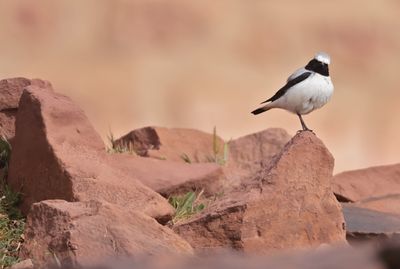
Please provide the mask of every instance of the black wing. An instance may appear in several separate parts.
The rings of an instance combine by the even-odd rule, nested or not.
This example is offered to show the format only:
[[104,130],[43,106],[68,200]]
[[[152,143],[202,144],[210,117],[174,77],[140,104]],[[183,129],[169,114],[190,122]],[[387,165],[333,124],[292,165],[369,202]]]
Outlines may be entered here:
[[287,91],[288,89],[297,84],[308,78],[312,73],[310,72],[306,72],[298,76],[293,79],[288,81],[285,86],[284,86],[276,92],[274,96],[263,102],[261,104],[268,102],[272,102],[278,99],[284,95]]

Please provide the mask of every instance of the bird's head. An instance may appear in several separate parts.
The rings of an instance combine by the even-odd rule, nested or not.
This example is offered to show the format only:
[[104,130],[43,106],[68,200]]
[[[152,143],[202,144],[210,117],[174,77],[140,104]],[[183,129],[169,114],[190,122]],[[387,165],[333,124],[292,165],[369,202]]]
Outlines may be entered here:
[[315,54],[314,59],[324,64],[329,65],[330,63],[330,57],[327,53],[323,52],[317,52],[319,53]]
[[324,76],[329,76],[329,70],[328,66],[330,63],[330,56],[326,53],[322,52],[318,52],[314,57],[305,67],[306,70],[312,71]]

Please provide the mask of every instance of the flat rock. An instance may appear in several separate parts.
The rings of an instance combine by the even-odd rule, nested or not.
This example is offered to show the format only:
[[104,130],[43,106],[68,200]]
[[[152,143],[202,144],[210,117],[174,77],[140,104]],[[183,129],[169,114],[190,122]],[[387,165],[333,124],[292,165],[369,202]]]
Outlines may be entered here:
[[359,201],[355,203],[357,206],[377,211],[391,214],[395,214],[400,215],[400,194],[390,194],[392,195],[387,195],[376,197],[369,198]]
[[25,234],[25,241],[21,254],[32,259],[36,268],[42,268],[46,266],[51,266],[67,268],[81,268],[115,257],[129,257],[136,258],[148,255],[192,254],[193,251],[189,244],[169,229],[161,225],[151,218],[140,212],[111,204],[92,201],[82,202],[69,202],[61,200],[48,200],[33,204],[27,219]]
[[215,162],[215,154],[222,158],[223,152],[224,142],[220,137],[197,130],[191,129],[179,128],[149,127],[145,127],[131,131],[114,142],[114,147],[117,147],[133,151],[140,156],[172,161],[197,163],[204,162]]
[[390,214],[364,208],[358,206],[353,204],[346,203],[342,203],[344,218],[345,216],[347,234],[350,241],[361,241],[378,238],[379,239],[383,238],[386,239],[392,237],[393,235],[400,234],[400,215]]
[[173,229],[190,243],[194,249],[200,252],[213,250],[226,247],[241,250],[248,253],[266,253],[273,249],[299,248],[319,245],[324,243],[331,244],[345,242],[344,220],[341,207],[334,196],[331,187],[333,164],[334,160],[332,156],[320,140],[313,134],[309,132],[300,132],[285,147],[282,151],[259,176],[235,192],[229,193],[199,214],[186,221],[177,224]]
[[26,88],[21,97],[17,116],[15,142],[10,162],[8,181],[13,190],[22,193],[23,197],[21,209],[26,214],[33,203],[49,199],[60,199],[71,201],[101,200],[142,211],[160,221],[167,221],[175,211],[164,198],[138,181],[110,165],[103,141],[93,128],[82,110],[67,97],[56,93],[49,87],[40,87],[35,85]]
[[379,166],[369,168],[345,172],[335,175],[333,179],[333,189],[335,193],[341,201],[351,201],[353,202],[373,197],[383,196],[393,194],[400,194],[400,164],[393,165]]
[[0,134],[7,138],[8,140],[12,140],[14,136],[15,132],[15,120],[18,108],[19,101],[22,94],[23,89],[29,85],[50,86],[49,82],[37,79],[32,79],[32,80],[20,77],[21,78],[12,78],[0,80]]
[[173,162],[166,160],[161,160],[136,156],[129,154],[109,154],[109,160],[112,165],[131,177],[137,179],[147,186],[166,197],[173,195],[178,195],[186,193],[189,191],[198,191],[203,190],[206,196],[210,196],[221,191],[226,183],[225,175],[220,165],[213,163],[195,163],[191,164],[178,162]]

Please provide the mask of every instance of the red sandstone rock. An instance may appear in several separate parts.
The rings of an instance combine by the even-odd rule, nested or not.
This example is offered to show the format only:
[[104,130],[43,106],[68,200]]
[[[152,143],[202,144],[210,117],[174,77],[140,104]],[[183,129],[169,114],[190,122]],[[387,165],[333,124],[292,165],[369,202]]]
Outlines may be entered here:
[[0,134],[10,140],[14,137],[15,131],[15,120],[18,108],[20,97],[24,88],[30,85],[41,85],[51,87],[49,82],[36,79],[31,80],[24,78],[11,78],[9,79],[0,80]]
[[[290,138],[288,134],[282,129],[270,129],[243,137],[229,142],[226,165],[218,165],[214,163],[197,163],[205,159],[198,156],[213,156],[213,135],[189,129],[169,129],[157,127],[147,127],[133,131],[116,141],[114,145],[137,152],[143,156],[150,156],[154,158],[146,158],[134,157],[128,154],[111,156],[111,163],[140,181],[165,196],[172,194],[180,194],[192,190],[205,189],[204,195],[213,195],[225,188],[224,191],[238,185],[244,180],[252,177],[270,162],[273,156],[280,152]],[[218,137],[218,157],[222,159],[224,154],[223,141]],[[190,164],[182,164],[182,152],[189,152],[188,159],[196,161]]]
[[68,202],[61,200],[48,200],[33,204],[27,220],[25,235],[25,243],[22,250],[23,256],[31,258],[37,268],[42,268],[46,265],[53,265],[57,267],[57,263],[66,268],[80,268],[98,263],[113,257],[140,257],[144,255],[191,254],[192,250],[189,244],[169,229],[160,225],[153,219],[139,212],[111,204],[92,201],[84,202]]
[[212,161],[216,152],[221,156],[223,149],[224,143],[222,139],[207,133],[192,129],[176,128],[150,127],[143,128],[134,130],[123,136],[115,141],[114,146],[129,149],[135,151],[139,156],[150,157],[172,161],[185,162],[184,158],[191,163],[206,162]]
[[23,78],[13,78],[9,79],[5,79],[0,81],[0,111],[7,110],[17,109],[18,107],[19,100],[23,90],[25,87],[31,85],[31,81],[29,79]]
[[391,165],[372,167],[369,168],[345,172],[335,175],[333,179],[333,189],[336,195],[343,201],[357,201],[369,198],[393,194],[400,194],[400,164],[394,164],[396,165]]
[[205,195],[209,196],[221,191],[226,183],[225,176],[220,165],[213,163],[198,163],[190,164],[178,162],[173,162],[165,160],[160,160],[149,158],[145,158],[128,154],[110,154],[109,160],[113,167],[117,168],[121,171],[132,177],[137,179],[147,186],[166,197],[172,195],[188,193],[188,191],[203,190]]
[[357,202],[355,205],[365,208],[382,212],[392,214],[396,214],[400,216],[400,194],[393,194],[391,195],[387,195],[365,199]]
[[224,168],[224,170],[232,185],[236,185],[249,179],[251,180],[259,171],[266,168],[269,164],[274,156],[280,153],[286,144],[291,138],[285,130],[277,128],[272,128],[238,138],[229,142],[228,162]]
[[300,132],[285,147],[282,151],[259,176],[235,192],[227,194],[219,201],[198,215],[175,226],[174,230],[184,238],[198,251],[213,250],[224,247],[242,250],[248,253],[266,253],[272,249],[281,249],[317,246],[323,243],[333,244],[345,242],[344,220],[340,205],[334,197],[331,187],[332,172],[334,160],[332,156],[320,140],[313,134],[309,132]]
[[60,199],[71,201],[101,200],[141,211],[162,221],[167,221],[173,213],[173,209],[165,199],[135,179],[110,166],[103,142],[90,124],[84,113],[67,97],[53,92],[49,87],[29,86],[23,93],[20,100],[16,124],[15,144],[11,157],[8,181],[13,190],[21,192],[23,196],[22,210],[26,213],[33,203],[48,199]]

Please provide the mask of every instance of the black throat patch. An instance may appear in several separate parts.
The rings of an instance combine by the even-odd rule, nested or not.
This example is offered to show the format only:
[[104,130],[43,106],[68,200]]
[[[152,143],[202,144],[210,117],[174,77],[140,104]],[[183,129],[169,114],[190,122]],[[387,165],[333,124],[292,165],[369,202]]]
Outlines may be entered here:
[[324,76],[329,76],[329,72],[328,65],[321,62],[315,59],[312,59],[305,67],[306,70],[312,71]]

